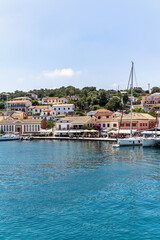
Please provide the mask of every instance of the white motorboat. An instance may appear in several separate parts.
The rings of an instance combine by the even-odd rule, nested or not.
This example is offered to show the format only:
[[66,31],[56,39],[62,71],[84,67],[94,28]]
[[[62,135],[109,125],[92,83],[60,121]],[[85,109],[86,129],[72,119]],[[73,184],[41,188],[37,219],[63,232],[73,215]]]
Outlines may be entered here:
[[12,134],[6,134],[1,136],[0,137],[0,141],[8,141],[19,140],[19,136]]

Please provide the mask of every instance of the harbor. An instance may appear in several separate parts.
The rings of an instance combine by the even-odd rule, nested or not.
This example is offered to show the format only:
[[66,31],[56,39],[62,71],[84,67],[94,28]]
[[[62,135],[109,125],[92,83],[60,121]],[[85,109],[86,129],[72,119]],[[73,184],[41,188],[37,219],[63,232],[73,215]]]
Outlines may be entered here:
[[131,240],[138,239],[151,239],[155,240],[160,234],[160,225],[159,216],[160,212],[159,191],[159,165],[160,163],[159,150],[154,148],[128,147],[113,149],[111,142],[97,141],[55,141],[21,141],[1,142],[0,159],[0,170],[1,182],[0,201],[1,223],[0,234],[3,235],[3,239],[21,239],[20,235],[25,239],[46,239],[46,235],[51,239],[70,239],[72,235],[76,239],[110,239],[110,235],[114,239],[124,239],[124,236]]

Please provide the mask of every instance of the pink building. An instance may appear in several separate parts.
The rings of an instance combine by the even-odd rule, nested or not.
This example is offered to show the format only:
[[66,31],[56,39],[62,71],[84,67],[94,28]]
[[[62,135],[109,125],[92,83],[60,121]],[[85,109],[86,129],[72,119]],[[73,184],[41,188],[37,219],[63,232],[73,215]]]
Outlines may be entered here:
[[160,102],[160,93],[155,93],[153,94],[149,94],[145,96],[142,97],[141,104],[145,110],[148,110],[152,108],[152,107],[156,107],[159,108]]

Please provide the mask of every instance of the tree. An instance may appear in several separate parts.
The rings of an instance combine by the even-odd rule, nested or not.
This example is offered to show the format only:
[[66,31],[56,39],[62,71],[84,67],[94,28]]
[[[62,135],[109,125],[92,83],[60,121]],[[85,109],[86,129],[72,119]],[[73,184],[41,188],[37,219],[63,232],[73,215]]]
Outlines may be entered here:
[[5,104],[2,102],[0,102],[0,109],[5,109]]
[[101,91],[99,94],[99,105],[103,107],[107,104],[108,100],[107,95],[105,91]]
[[117,111],[118,109],[122,109],[122,103],[120,98],[115,96],[116,97],[112,97],[106,105],[106,108],[109,110],[113,111]]
[[51,121],[46,121],[46,128],[51,129],[53,126],[53,122]]
[[149,112],[148,112],[151,116],[156,117],[156,111],[154,107],[152,107]]
[[153,87],[151,93],[153,93],[160,92],[160,88],[158,87]]
[[39,103],[37,100],[33,100],[31,101],[32,105],[32,106],[36,106],[40,104]]
[[133,112],[146,113],[146,111],[141,108],[134,108]]

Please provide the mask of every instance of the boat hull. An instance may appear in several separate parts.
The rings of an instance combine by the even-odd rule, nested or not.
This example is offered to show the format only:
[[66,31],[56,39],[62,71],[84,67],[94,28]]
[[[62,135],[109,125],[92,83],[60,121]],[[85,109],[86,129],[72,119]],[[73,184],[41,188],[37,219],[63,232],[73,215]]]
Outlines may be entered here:
[[118,139],[117,144],[119,144],[119,146],[141,146],[142,144],[142,139],[138,138],[126,138],[124,139]]
[[154,147],[156,144],[155,138],[144,138],[142,142],[143,147]]
[[144,138],[142,143],[143,147],[160,147],[160,138]]

